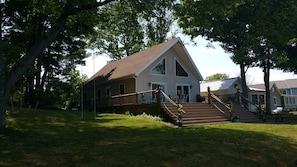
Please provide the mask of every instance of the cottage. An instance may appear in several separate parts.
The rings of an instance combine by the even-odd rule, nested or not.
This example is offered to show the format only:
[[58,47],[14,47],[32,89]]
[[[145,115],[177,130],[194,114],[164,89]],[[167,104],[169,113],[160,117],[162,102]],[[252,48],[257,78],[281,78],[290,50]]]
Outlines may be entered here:
[[[272,110],[276,109],[278,107],[283,107],[284,110],[296,109],[297,107],[297,79],[289,79],[285,80],[272,81],[268,84],[270,85],[269,91],[270,89],[270,98],[271,96],[270,102],[270,106]],[[253,101],[254,102],[258,102],[262,104],[264,104],[265,90],[265,85],[263,84],[256,84],[254,85],[249,85],[249,88],[251,91],[250,95]]]
[[[196,97],[200,92],[200,82],[203,78],[183,44],[180,38],[174,38],[158,45],[128,56],[120,60],[111,62],[107,64],[87,81],[84,85],[83,93],[85,107],[93,108],[95,102],[97,107],[114,105],[109,100],[112,96],[142,92],[155,89],[159,86],[169,96],[173,99],[177,99],[183,96],[185,102],[191,102],[196,101]],[[143,99],[148,103],[154,100],[155,98],[153,93],[149,94],[143,95]],[[162,101],[166,101],[164,97]]]
[[206,82],[201,83],[201,96],[203,96],[207,97],[208,95],[208,89],[209,87],[210,91],[216,95],[224,101],[229,102],[230,98],[235,98],[236,93],[241,92],[242,90],[242,88],[240,80],[237,76],[236,78],[231,78],[223,80],[212,81]]

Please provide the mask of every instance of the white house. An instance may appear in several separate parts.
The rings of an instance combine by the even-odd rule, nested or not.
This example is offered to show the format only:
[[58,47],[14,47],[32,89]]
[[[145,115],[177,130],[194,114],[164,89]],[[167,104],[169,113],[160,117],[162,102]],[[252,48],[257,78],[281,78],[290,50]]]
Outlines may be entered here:
[[196,97],[200,92],[200,83],[203,79],[198,69],[187,51],[180,38],[175,38],[168,41],[147,49],[131,55],[117,61],[111,62],[106,65],[88,80],[86,82],[84,86],[84,100],[88,105],[92,105],[92,101],[96,98],[97,105],[105,105],[103,99],[109,98],[112,96],[122,94],[133,93],[156,89],[160,85],[163,91],[172,98],[180,96],[182,94],[187,102],[192,102],[196,101]]

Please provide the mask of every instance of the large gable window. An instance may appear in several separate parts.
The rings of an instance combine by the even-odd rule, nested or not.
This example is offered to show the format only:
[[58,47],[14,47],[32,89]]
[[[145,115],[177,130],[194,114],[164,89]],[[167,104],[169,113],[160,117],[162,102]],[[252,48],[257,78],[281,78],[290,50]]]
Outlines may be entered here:
[[188,77],[188,74],[185,70],[179,63],[180,62],[176,61],[176,76],[179,76]]
[[165,67],[165,58],[163,59],[151,70],[151,74],[165,75],[166,68]]

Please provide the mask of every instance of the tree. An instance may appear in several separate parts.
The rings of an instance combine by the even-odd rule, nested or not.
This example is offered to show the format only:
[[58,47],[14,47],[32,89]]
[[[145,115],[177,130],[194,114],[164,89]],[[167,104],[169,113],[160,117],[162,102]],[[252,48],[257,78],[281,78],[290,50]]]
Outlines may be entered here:
[[[65,76],[65,69],[73,63],[81,60],[84,56],[84,43],[86,39],[93,31],[94,25],[98,22],[103,24],[102,20],[106,20],[104,16],[108,16],[110,23],[114,18],[111,14],[116,11],[109,12],[114,8],[110,8],[109,4],[121,7],[121,14],[130,15],[132,17],[122,17],[119,21],[123,26],[121,32],[128,31],[126,23],[136,23],[136,14],[145,18],[144,16],[161,17],[150,15],[150,13],[155,13],[155,8],[163,9],[163,7],[158,5],[170,2],[163,0],[161,4],[157,1],[139,0],[135,1],[95,0],[83,0],[41,1],[33,1],[21,0],[19,1],[1,1],[1,34],[2,36],[0,44],[0,122],[2,129],[5,124],[5,113],[9,96],[16,86],[33,83],[30,89],[34,89],[27,91],[28,95],[33,94],[40,93],[37,87],[44,90],[40,94],[46,93],[51,88],[55,87],[57,91],[61,90],[64,84],[56,78]],[[130,45],[123,49],[127,54],[139,49],[137,45]],[[102,30],[112,29],[108,23],[103,26],[97,24],[96,28]],[[135,42],[133,38],[123,37],[119,39],[129,44]],[[137,26],[135,38],[140,36],[136,35],[142,31]],[[164,27],[168,27],[168,25],[161,25],[160,30]],[[160,38],[165,31],[160,31]],[[127,8],[130,10],[122,10],[122,8]],[[125,19],[129,19],[125,24]]]
[[[5,115],[9,96],[13,87],[17,82],[25,73],[30,66],[34,63],[36,59],[40,57],[47,47],[49,47],[65,29],[63,28],[70,22],[71,18],[80,12],[89,10],[92,13],[96,13],[96,7],[103,7],[107,4],[112,2],[115,0],[85,1],[51,1],[41,6],[41,8],[23,8],[22,3],[26,3],[26,0],[16,2],[14,1],[1,2],[1,15],[2,13],[1,22],[1,31],[0,58],[0,124],[1,130],[5,125],[6,119]],[[45,18],[36,22],[38,26],[33,33],[35,33],[34,40],[29,44],[25,43],[19,46],[15,44],[15,50],[6,50],[2,40],[6,38],[5,36],[15,40],[14,36],[20,33],[27,31],[26,23],[18,25],[11,21],[16,18],[26,16],[25,19],[31,19],[31,14],[38,14],[41,9],[47,8],[47,6],[52,6],[50,12],[56,11],[53,13],[48,13]],[[9,7],[18,7],[17,11]],[[26,39],[28,37],[24,36],[18,40]],[[34,6],[35,1],[32,1],[33,5]],[[51,18],[53,20],[48,20],[47,18]],[[15,61],[14,63],[10,59]]]
[[291,0],[287,1],[267,0],[263,1],[249,0],[232,0],[226,1],[203,0],[199,1],[185,0],[178,5],[176,9],[176,14],[179,20],[179,24],[184,30],[184,32],[194,37],[199,35],[206,36],[210,41],[220,41],[225,51],[233,53],[232,59],[235,63],[240,65],[241,71],[241,76],[243,83],[243,94],[247,97],[245,73],[245,68],[252,66],[258,66],[263,68],[264,76],[264,80],[266,87],[266,110],[270,113],[269,86],[269,70],[272,68],[276,68],[279,63],[285,61],[286,49],[285,49],[290,39],[296,36],[295,32],[296,26],[296,16],[294,16],[292,11],[296,11],[296,3]]
[[212,75],[205,78],[204,81],[207,82],[220,80],[224,80],[229,78],[229,75],[221,73],[217,73],[217,74]]
[[[212,42],[217,41],[221,42],[221,46],[225,51],[233,54],[232,60],[237,64],[239,64],[241,73],[243,91],[243,95],[247,96],[247,92],[245,74],[247,70],[250,65],[250,58],[246,56],[247,50],[245,46],[246,40],[246,25],[243,20],[246,18],[247,13],[243,9],[242,11],[238,9],[245,2],[240,0],[220,1],[205,1],[181,1],[181,4],[177,5],[175,9],[175,15],[178,19],[178,24],[183,28],[183,32],[189,35],[193,38],[197,36],[201,35],[205,37]],[[236,14],[238,11],[243,13]]]
[[[105,18],[98,21],[97,26],[94,28],[97,34],[90,37],[89,43],[91,48],[99,51],[99,54],[106,54],[113,60],[118,60],[151,46],[164,42],[171,26],[173,21],[171,13],[172,8],[175,1],[173,0],[146,1],[145,5],[135,3],[135,1],[123,0],[119,3],[111,3],[106,8],[101,10],[100,13]],[[124,8],[128,9],[130,10],[121,10]],[[137,8],[134,7],[136,4]]]

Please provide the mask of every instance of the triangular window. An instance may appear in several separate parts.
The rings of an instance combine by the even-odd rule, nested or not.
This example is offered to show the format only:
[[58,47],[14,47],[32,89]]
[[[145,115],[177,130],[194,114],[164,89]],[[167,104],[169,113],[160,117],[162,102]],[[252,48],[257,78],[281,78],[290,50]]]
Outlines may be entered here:
[[188,77],[188,74],[185,70],[178,62],[177,60],[176,62],[176,76],[179,76]]
[[165,67],[165,59],[163,59],[151,70],[151,74],[165,75],[166,70]]

